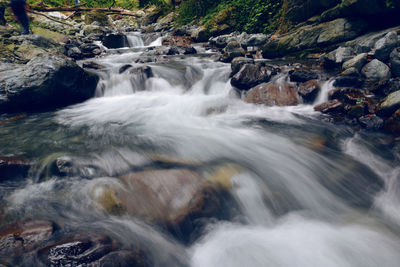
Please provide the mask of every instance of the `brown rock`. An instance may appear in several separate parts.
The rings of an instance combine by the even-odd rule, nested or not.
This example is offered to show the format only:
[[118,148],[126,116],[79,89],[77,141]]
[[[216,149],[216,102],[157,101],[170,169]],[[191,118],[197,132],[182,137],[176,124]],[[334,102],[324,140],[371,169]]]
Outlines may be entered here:
[[306,102],[313,102],[318,94],[319,90],[320,92],[320,87],[318,81],[316,80],[310,80],[300,85],[299,88],[298,92],[301,97],[302,95],[303,100]]
[[297,90],[295,86],[290,84],[278,85],[270,83],[264,83],[257,86],[250,90],[246,98],[246,102],[251,103],[260,104],[264,104],[268,106],[290,106],[298,104],[298,95]]
[[343,106],[343,105],[339,100],[335,99],[330,101],[329,101],[316,106],[314,108],[315,111],[318,111],[323,113],[334,114],[343,112],[344,107]]

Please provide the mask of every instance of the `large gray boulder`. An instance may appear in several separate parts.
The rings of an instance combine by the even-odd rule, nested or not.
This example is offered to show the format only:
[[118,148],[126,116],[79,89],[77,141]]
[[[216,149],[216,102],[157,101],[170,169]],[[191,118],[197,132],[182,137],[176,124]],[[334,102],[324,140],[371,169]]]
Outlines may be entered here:
[[241,90],[248,90],[253,87],[261,83],[269,81],[273,73],[270,68],[261,65],[249,64],[244,64],[241,68],[239,72],[234,75],[231,80],[231,85]]
[[32,111],[47,110],[81,102],[93,96],[99,79],[97,75],[91,74],[85,71],[74,62],[64,57],[58,56],[46,56],[34,58],[25,65],[14,64],[8,68],[0,68],[0,111],[4,112],[21,111]]
[[400,47],[398,47],[393,50],[390,55],[391,71],[393,76],[396,77],[400,77]]
[[387,65],[380,61],[376,59],[374,59],[362,68],[362,73],[368,80],[379,81],[381,82],[386,81],[391,77],[391,73],[389,68]]
[[266,44],[263,47],[263,51],[262,53],[264,58],[273,58],[280,57],[289,53],[300,51],[307,49],[314,49],[319,51],[324,48],[329,46],[353,39],[363,33],[368,28],[368,24],[363,20],[353,20],[342,18],[338,19],[321,24],[315,25],[305,25],[293,31],[278,38],[268,40]]
[[396,32],[392,31],[392,32],[387,33],[384,37],[378,40],[375,45],[375,57],[379,60],[384,62],[388,60],[391,52],[393,51],[393,49],[397,47],[399,43],[398,37]]

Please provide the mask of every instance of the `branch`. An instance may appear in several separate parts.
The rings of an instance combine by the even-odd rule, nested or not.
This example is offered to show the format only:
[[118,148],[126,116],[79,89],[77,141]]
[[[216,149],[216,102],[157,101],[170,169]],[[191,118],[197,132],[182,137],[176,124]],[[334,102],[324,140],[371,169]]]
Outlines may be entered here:
[[92,11],[101,11],[109,13],[118,14],[129,16],[142,17],[135,12],[132,12],[124,9],[112,8],[92,8],[72,7],[63,7],[49,8],[37,6],[35,6],[30,9],[38,11],[42,12],[67,11],[77,12]]
[[74,27],[74,25],[63,21],[61,21],[50,16],[46,15],[42,13],[31,10],[26,10],[29,12],[33,14],[40,15],[46,17],[46,18],[59,23],[64,24],[69,26]]

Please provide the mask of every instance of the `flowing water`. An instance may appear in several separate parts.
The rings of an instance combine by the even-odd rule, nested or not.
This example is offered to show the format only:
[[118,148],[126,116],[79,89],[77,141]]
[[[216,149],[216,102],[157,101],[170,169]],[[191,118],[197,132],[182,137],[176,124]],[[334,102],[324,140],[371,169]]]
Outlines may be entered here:
[[[106,68],[100,71],[101,81],[95,97],[83,103],[48,113],[33,114],[11,120],[3,115],[0,131],[0,155],[23,158],[35,162],[35,167],[25,179],[1,182],[0,189],[2,203],[12,219],[27,218],[47,219],[62,224],[64,229],[95,229],[109,235],[126,244],[139,242],[151,252],[155,266],[191,266],[195,267],[226,266],[315,266],[400,267],[400,194],[398,158],[388,137],[382,134],[354,130],[352,126],[332,124],[324,121],[311,105],[302,104],[294,107],[269,107],[245,103],[234,91],[229,82],[230,65],[214,61],[215,55],[206,51],[196,56],[178,56],[158,57],[156,63],[133,63],[149,46],[160,45],[160,40],[145,44],[136,32],[129,37],[130,49],[109,50],[106,56],[95,60]],[[132,216],[111,216],[97,208],[90,195],[95,187],[102,184],[114,183],[116,177],[135,168],[154,165],[154,155],[190,162],[207,169],[215,162],[222,160],[240,166],[241,171],[232,178],[232,204],[228,205],[233,215],[227,220],[208,219],[199,234],[187,242],[180,241],[166,231]],[[65,178],[51,172],[52,163],[59,157],[76,162],[82,168]],[[151,66],[154,76],[144,81],[135,80],[129,72],[119,73],[119,69],[128,63],[134,67]],[[316,102],[324,102],[333,83],[327,80]],[[276,82],[286,79],[283,75]]]

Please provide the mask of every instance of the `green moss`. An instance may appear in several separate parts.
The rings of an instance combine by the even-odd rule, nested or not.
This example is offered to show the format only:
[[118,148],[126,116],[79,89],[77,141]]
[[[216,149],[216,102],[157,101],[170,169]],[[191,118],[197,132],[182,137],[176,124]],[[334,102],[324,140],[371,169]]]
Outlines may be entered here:
[[34,26],[32,26],[32,30],[34,34],[37,34],[47,38],[51,39],[56,42],[58,42],[63,39],[67,37],[66,36],[57,32],[56,32],[46,29]]

